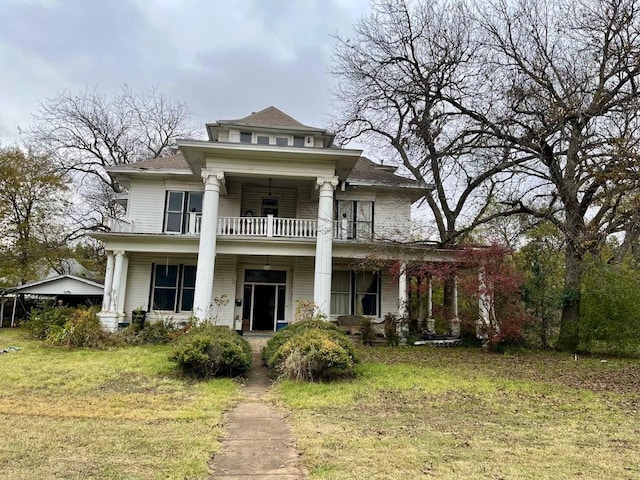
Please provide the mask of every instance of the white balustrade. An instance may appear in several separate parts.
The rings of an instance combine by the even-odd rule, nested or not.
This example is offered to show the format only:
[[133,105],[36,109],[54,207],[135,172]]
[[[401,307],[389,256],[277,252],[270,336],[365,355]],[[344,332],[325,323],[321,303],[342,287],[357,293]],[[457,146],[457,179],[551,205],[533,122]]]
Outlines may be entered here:
[[118,233],[133,233],[133,222],[110,217],[107,220],[107,226],[111,232]]
[[302,238],[315,238],[317,235],[317,221],[312,219],[279,218],[270,215],[266,217],[219,217],[218,222],[217,234],[223,236],[265,237]]
[[202,213],[194,212],[188,212],[188,225],[187,234],[199,234],[201,230],[202,218]]

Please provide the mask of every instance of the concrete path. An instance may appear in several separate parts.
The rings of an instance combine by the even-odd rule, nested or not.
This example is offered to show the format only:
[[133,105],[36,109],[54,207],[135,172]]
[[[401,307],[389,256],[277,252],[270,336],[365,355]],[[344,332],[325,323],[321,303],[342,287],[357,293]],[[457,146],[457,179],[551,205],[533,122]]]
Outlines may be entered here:
[[295,443],[295,439],[287,422],[285,413],[271,405],[267,398],[270,385],[266,370],[263,366],[258,352],[254,352],[252,368],[248,374],[244,389],[245,397],[234,410],[225,415],[225,437],[222,442],[222,452],[214,457],[210,465],[211,479],[232,480],[250,479],[255,480],[300,480],[308,478]]

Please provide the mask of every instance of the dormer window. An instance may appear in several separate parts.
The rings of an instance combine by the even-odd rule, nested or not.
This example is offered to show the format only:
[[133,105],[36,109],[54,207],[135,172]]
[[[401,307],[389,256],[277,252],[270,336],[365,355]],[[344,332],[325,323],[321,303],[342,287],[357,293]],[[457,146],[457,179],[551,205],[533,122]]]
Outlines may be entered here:
[[250,132],[241,132],[240,135],[240,142],[243,143],[248,143],[248,144],[252,143],[252,133]]

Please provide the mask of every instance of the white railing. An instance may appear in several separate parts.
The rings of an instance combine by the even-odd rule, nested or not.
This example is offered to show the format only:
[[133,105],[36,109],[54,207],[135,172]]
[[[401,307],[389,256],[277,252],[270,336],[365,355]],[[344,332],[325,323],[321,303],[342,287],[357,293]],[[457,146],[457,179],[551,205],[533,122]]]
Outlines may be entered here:
[[111,232],[120,233],[133,233],[133,223],[130,221],[109,217],[107,220],[107,226]]
[[201,230],[202,213],[194,212],[189,212],[188,215],[187,234],[199,234]]
[[274,237],[297,238],[315,238],[317,235],[317,221],[309,219],[280,218],[270,215],[266,217],[219,217],[218,222],[217,235],[229,235],[249,237]]

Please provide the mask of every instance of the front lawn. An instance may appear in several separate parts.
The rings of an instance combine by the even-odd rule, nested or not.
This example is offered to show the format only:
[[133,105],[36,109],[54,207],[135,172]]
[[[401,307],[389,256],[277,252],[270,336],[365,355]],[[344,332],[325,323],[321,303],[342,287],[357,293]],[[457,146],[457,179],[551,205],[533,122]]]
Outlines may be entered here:
[[359,351],[363,361],[356,380],[324,384],[284,382],[277,387],[276,397],[293,411],[294,430],[312,479],[507,479],[640,479],[640,361],[609,358],[577,358],[567,354],[532,352],[509,355],[493,355],[470,349],[413,348],[368,348]]
[[22,351],[0,355],[0,477],[15,479],[55,478],[74,479],[163,479],[206,478],[210,455],[219,449],[221,415],[238,394],[237,383],[226,379],[195,382],[181,378],[168,358],[170,348],[166,346],[120,348],[106,351],[75,350],[71,351],[43,347],[41,343],[25,340],[19,330],[2,328],[0,332],[0,349],[18,345]]

